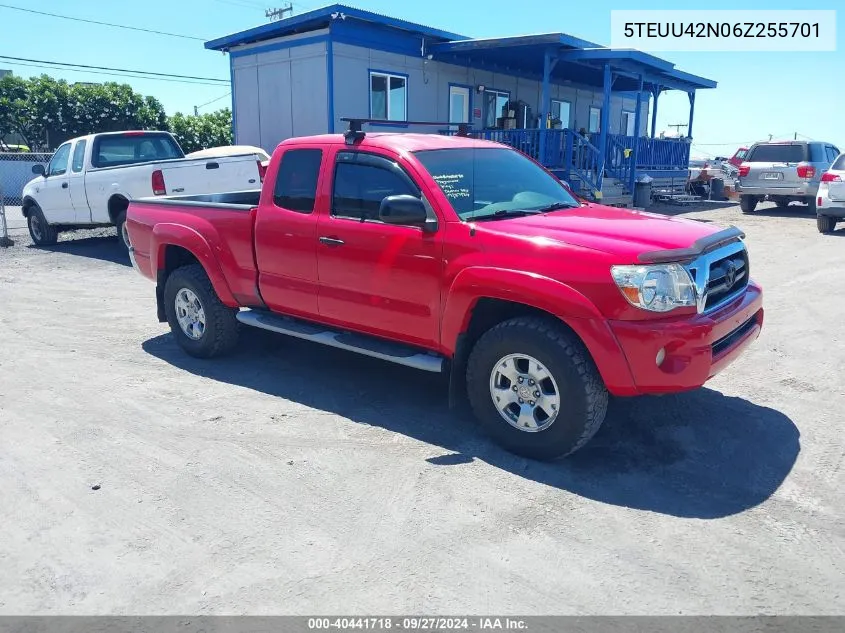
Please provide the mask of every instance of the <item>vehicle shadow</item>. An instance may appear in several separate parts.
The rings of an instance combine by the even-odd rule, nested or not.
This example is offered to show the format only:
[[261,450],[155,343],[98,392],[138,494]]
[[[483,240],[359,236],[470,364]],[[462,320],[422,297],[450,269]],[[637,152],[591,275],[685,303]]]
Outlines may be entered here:
[[109,236],[97,236],[60,240],[57,244],[50,246],[37,246],[30,243],[27,248],[52,252],[58,252],[128,266],[132,266],[127,254],[118,240],[114,235]]
[[748,217],[758,216],[783,218],[802,219],[815,222],[816,216],[815,212],[810,212],[806,206],[802,205],[790,205],[784,208],[772,204],[763,207],[759,206],[752,212],[748,214]]
[[[147,340],[141,345],[146,352],[194,375],[255,390],[339,415],[356,422],[380,427],[443,448],[444,454],[427,460],[432,464],[450,468],[478,459],[524,478],[601,502],[687,518],[714,519],[736,514],[766,501],[777,490],[791,470],[800,450],[799,431],[790,419],[778,411],[708,389],[678,395],[613,401],[605,424],[589,444],[569,458],[549,463],[519,458],[494,445],[465,414],[448,410],[444,378],[310,343],[256,330],[244,331],[238,351],[230,357],[201,361],[182,352],[170,333]],[[328,386],[315,391],[314,385]]]

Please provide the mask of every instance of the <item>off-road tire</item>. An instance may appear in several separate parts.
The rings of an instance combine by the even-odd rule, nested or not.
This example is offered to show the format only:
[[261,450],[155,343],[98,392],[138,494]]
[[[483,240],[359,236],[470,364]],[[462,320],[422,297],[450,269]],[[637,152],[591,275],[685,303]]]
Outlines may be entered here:
[[121,211],[116,218],[115,224],[117,231],[117,235],[118,239],[125,251],[129,252],[130,245],[128,242],[128,235],[124,233],[126,218],[126,211]]
[[[208,277],[201,265],[191,264],[175,269],[166,280],[164,294],[164,301],[167,320],[173,334],[181,348],[190,355],[199,358],[209,358],[224,355],[232,350],[238,341],[239,323],[236,319],[237,310],[224,305],[216,294]],[[196,340],[189,338],[183,331],[176,316],[175,300],[178,293],[183,288],[187,288],[197,296],[205,313],[206,321],[205,329],[201,337]]]
[[743,213],[751,213],[755,210],[757,203],[757,198],[753,196],[741,195],[740,198],[740,208]]
[[[41,209],[37,204],[32,204],[29,208],[27,216],[27,226],[33,243],[37,246],[49,246],[57,244],[59,232],[55,227],[48,224]],[[33,226],[33,222],[37,224],[37,228]]]
[[[482,428],[503,448],[518,455],[539,460],[552,460],[571,454],[585,445],[599,429],[605,417],[608,403],[608,393],[591,357],[581,341],[563,325],[552,320],[535,317],[518,317],[500,323],[484,333],[474,345],[467,363],[467,393],[471,407]],[[558,387],[561,404],[559,413],[550,426],[543,430],[535,432],[521,431],[505,421],[495,406],[490,390],[491,373],[499,360],[509,354],[527,354],[542,362],[551,373]]]
[[836,219],[829,216],[819,215],[817,217],[817,227],[819,232],[823,234],[834,232],[837,221]]

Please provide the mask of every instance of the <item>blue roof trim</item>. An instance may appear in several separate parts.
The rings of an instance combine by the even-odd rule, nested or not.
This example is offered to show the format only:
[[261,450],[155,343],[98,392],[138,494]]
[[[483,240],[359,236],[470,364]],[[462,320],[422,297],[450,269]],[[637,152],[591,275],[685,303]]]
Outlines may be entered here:
[[333,4],[328,6],[310,11],[293,17],[284,19],[206,42],[205,48],[211,50],[227,50],[231,47],[323,28],[336,20],[344,21],[350,19],[379,24],[392,28],[407,31],[427,37],[446,41],[467,39],[465,36],[368,11],[358,9],[341,4]]
[[509,47],[519,47],[542,46],[553,47],[557,46],[575,49],[588,49],[601,48],[598,44],[563,33],[544,33],[540,34],[491,38],[463,39],[459,41],[452,41],[433,45],[431,50],[444,53],[453,52],[478,51],[486,49]]

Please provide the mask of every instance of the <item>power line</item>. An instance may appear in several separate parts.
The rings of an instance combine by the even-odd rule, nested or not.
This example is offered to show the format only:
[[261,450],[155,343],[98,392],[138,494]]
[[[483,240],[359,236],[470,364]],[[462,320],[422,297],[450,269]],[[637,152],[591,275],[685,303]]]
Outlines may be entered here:
[[114,71],[126,73],[133,73],[158,77],[164,77],[180,79],[187,79],[214,82],[229,83],[230,79],[222,79],[203,77],[182,75],[149,71],[96,66],[32,59],[15,57],[0,55],[0,59],[39,64],[47,64],[53,66],[64,66],[78,68],[108,71]]
[[111,23],[94,20],[51,13],[4,4],[0,4],[0,8],[4,8],[51,17],[99,25],[160,35],[180,38],[201,41],[205,41],[208,39],[199,37],[175,33],[165,32],[156,30]]
[[15,66],[38,68],[50,70],[61,70],[68,72],[110,76],[124,78],[143,79],[153,81],[170,82],[179,83],[185,85],[200,85],[221,87],[219,83],[214,83],[202,81],[197,81],[177,79],[153,77],[140,75],[122,74],[111,72],[104,72],[93,70],[80,70],[69,68],[66,69],[43,65],[18,62],[7,62],[8,65]]
[[197,110],[211,104],[221,100],[231,95],[231,92],[227,92],[227,93],[223,95],[212,100],[197,106],[195,106],[195,110]]

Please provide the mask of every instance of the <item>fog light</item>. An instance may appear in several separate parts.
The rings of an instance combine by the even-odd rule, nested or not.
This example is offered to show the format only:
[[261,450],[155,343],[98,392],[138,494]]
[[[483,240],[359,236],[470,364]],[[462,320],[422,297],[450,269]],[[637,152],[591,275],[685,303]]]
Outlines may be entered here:
[[666,354],[665,349],[666,348],[661,348],[658,352],[656,356],[656,364],[658,367],[661,366],[665,359]]

